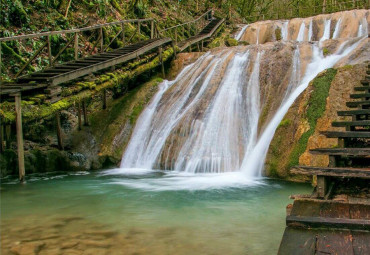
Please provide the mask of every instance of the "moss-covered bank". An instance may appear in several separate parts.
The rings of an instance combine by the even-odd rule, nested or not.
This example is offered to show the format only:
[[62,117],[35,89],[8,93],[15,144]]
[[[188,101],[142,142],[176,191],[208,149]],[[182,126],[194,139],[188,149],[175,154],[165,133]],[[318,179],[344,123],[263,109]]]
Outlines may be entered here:
[[269,148],[266,160],[265,170],[268,176],[287,179],[295,181],[308,181],[311,179],[301,176],[296,176],[290,175],[289,171],[292,166],[302,164],[327,166],[328,161],[327,156],[313,155],[309,153],[309,149],[321,147],[329,147],[336,146],[336,140],[326,138],[320,134],[320,131],[335,130],[331,125],[331,121],[338,120],[337,111],[346,109],[345,103],[354,86],[359,86],[361,78],[365,72],[364,64],[353,66],[346,66],[335,69],[329,69],[321,73],[310,83],[308,87],[295,102],[291,107],[278,127]]

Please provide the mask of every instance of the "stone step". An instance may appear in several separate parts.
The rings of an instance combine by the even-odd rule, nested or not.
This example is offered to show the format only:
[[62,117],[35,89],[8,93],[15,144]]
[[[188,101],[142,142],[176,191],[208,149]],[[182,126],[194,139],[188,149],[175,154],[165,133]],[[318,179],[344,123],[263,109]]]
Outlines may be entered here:
[[335,167],[323,167],[301,166],[294,166],[296,167],[291,168],[290,172],[294,174],[308,175],[313,176],[311,175],[322,176],[342,177],[345,178],[359,178],[370,179],[370,168],[353,168],[347,167],[343,168]]
[[361,127],[370,126],[370,120],[365,120],[361,121],[342,121],[332,122],[332,126],[335,127]]
[[314,149],[310,150],[310,153],[313,154],[321,154],[337,156],[358,157],[366,156],[370,156],[370,148],[317,148],[319,149]]
[[344,116],[361,115],[370,115],[370,109],[363,109],[359,110],[355,110],[343,111],[339,111],[337,112],[338,116]]
[[370,132],[362,131],[321,131],[323,132],[319,132],[324,135],[328,138],[370,138]]
[[350,108],[355,108],[363,106],[367,106],[370,105],[370,100],[366,100],[362,101],[358,101],[346,102],[346,106]]

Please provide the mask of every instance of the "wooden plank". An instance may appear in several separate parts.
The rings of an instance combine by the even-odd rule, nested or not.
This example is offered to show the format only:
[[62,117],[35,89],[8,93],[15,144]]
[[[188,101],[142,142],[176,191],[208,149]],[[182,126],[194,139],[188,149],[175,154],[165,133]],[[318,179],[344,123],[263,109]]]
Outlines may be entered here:
[[327,176],[339,177],[350,178],[366,178],[366,179],[370,178],[370,168],[343,168],[335,167],[337,168],[324,167],[302,166],[296,166],[292,168],[291,168],[290,172],[294,174],[310,175]]
[[310,150],[310,153],[315,154],[324,154],[328,155],[345,156],[370,156],[370,148],[317,148],[319,149],[314,149]]
[[287,227],[284,232],[282,240],[280,244],[279,249],[277,254],[280,255],[316,255],[316,249],[315,251],[316,243],[316,239],[315,235],[312,230],[299,229],[291,227]]
[[370,120],[363,120],[361,121],[348,121],[336,122],[332,122],[332,126],[335,127],[359,127],[370,126]]
[[361,110],[356,110],[342,111],[338,111],[338,116],[344,116],[361,115],[370,115],[370,109],[363,109]]
[[367,86],[369,86],[369,80],[362,80],[360,81],[362,85]]
[[355,219],[339,218],[317,217],[307,217],[293,216],[291,215],[286,217],[286,222],[287,226],[293,226],[297,227],[298,226],[304,228],[333,228],[344,229],[359,230],[363,230],[370,231],[370,220]]
[[345,138],[370,138],[370,132],[354,131],[321,131],[323,132],[319,132],[329,138],[340,138],[338,137]]

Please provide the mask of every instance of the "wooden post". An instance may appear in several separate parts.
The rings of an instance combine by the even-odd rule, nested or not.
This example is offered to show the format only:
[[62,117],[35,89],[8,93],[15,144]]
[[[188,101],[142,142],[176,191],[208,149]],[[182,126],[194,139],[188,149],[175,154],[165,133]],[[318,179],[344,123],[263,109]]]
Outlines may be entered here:
[[84,124],[85,126],[89,126],[87,111],[85,100],[84,101],[83,99],[82,104],[84,119]]
[[184,38],[186,37],[185,32],[185,28],[186,27],[182,26],[182,31]]
[[24,152],[23,133],[22,126],[21,105],[21,97],[20,93],[16,93],[15,95],[14,93],[15,100],[16,120],[17,143],[18,157],[19,176],[19,180],[24,183],[25,175],[24,154]]
[[50,34],[47,38],[47,46],[48,52],[49,66],[51,66],[53,62],[52,58],[51,45],[51,38]]
[[201,40],[201,50],[203,53],[203,40]]
[[189,53],[193,52],[192,51],[191,46],[193,45],[189,45],[188,50]]
[[78,58],[78,33],[76,32],[74,36],[74,57],[76,61]]
[[138,25],[138,36],[140,36],[140,31],[141,33],[140,26],[141,28],[140,24],[141,22],[139,20]]
[[107,108],[107,102],[106,93],[106,89],[103,89],[102,100],[103,100],[103,104],[102,108],[105,109]]
[[327,180],[325,176],[317,176],[317,193],[319,198],[324,198],[327,192]]
[[200,51],[200,46],[198,41],[197,43],[197,49],[199,53]]
[[104,40],[103,36],[104,36],[103,32],[103,28],[101,26],[99,33],[100,31],[100,51],[101,53],[104,52]]
[[154,37],[154,20],[151,20],[151,39],[155,38]]
[[78,122],[78,130],[82,130],[82,125],[81,110],[81,103],[79,100],[77,108]]
[[64,149],[62,137],[61,124],[59,123],[61,123],[60,118],[60,114],[59,110],[56,114],[56,124],[57,134],[58,146],[59,150],[63,150]]
[[162,54],[162,47],[160,47],[159,50],[159,58],[161,63],[162,77],[165,78],[165,74],[164,65]]
[[122,33],[121,31],[121,36],[122,40],[124,46],[125,44],[125,34],[124,27],[124,23],[122,23],[121,25]]

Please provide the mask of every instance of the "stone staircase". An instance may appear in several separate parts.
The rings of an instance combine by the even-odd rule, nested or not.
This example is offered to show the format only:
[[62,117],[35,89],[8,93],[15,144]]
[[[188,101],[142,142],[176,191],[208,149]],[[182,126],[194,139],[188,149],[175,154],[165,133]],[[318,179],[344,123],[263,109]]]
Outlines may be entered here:
[[316,176],[317,183],[312,195],[300,195],[292,196],[295,200],[286,218],[286,227],[278,254],[370,254],[370,127],[370,63],[367,70],[365,79],[361,81],[361,86],[354,87],[354,93],[350,95],[351,101],[345,104],[352,110],[338,111],[338,116],[350,116],[352,120],[331,122],[333,127],[344,127],[345,131],[326,131],[321,133],[327,137],[338,139],[338,148],[318,148],[309,151],[313,154],[329,155],[329,163],[328,167],[297,166],[291,169],[291,173],[303,175]]

